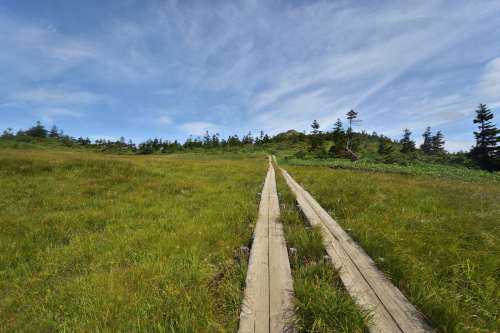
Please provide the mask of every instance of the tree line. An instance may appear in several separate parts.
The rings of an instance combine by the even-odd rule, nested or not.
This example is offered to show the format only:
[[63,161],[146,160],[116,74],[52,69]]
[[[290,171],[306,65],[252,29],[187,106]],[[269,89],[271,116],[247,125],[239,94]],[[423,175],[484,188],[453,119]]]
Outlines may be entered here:
[[[353,127],[360,122],[357,111],[351,110],[346,114],[347,126],[345,130],[341,119],[337,119],[331,131],[321,132],[319,121],[315,120],[311,124],[309,152],[314,152],[317,158],[326,157],[358,159],[358,151],[364,137],[370,137],[378,142],[377,152],[383,162],[390,163],[397,162],[396,153],[407,155],[418,153],[429,156],[442,156],[446,154],[444,134],[439,130],[433,134],[431,127],[427,127],[422,134],[423,142],[417,149],[416,143],[412,138],[412,133],[410,129],[404,129],[400,140],[393,140],[386,136],[375,133],[369,135],[365,132],[357,133],[353,131]],[[477,125],[478,130],[474,132],[476,143],[466,155],[476,165],[483,169],[492,171],[500,169],[500,131],[493,122],[494,114],[485,104],[479,104],[473,123]],[[333,142],[325,152],[324,141]],[[302,157],[305,153],[300,151],[296,157]]]
[[[296,153],[296,157],[303,158],[307,153],[317,158],[347,158],[356,161],[363,153],[366,146],[375,142],[379,160],[386,163],[398,163],[398,156],[414,156],[418,155],[440,157],[449,155],[445,150],[445,138],[443,133],[439,130],[433,133],[431,128],[427,127],[422,135],[423,143],[418,147],[413,139],[411,129],[404,129],[400,140],[394,140],[381,134],[354,131],[354,127],[360,124],[359,114],[351,109],[346,115],[346,129],[341,119],[337,119],[332,129],[325,132],[321,131],[319,122],[315,119],[311,125],[311,130],[309,134],[299,132],[292,130],[274,136],[270,136],[262,131],[256,137],[250,132],[243,136],[233,135],[223,138],[217,133],[210,134],[207,130],[203,136],[189,137],[182,143],[176,140],[172,141],[159,138],[153,138],[137,144],[122,137],[117,140],[98,139],[93,141],[86,137],[75,138],[66,134],[55,125],[48,130],[40,121],[27,130],[20,130],[15,133],[10,127],[4,131],[0,138],[5,139],[14,139],[18,141],[29,141],[33,139],[48,139],[57,141],[67,146],[82,146],[110,152],[127,152],[139,154],[166,153],[197,149],[235,149],[247,147],[266,149],[274,144],[283,143],[293,144],[303,142],[309,146],[308,152],[300,150]],[[479,104],[473,123],[478,126],[474,134],[477,143],[464,155],[480,168],[487,170],[500,170],[500,131],[493,122],[493,112],[484,104]]]

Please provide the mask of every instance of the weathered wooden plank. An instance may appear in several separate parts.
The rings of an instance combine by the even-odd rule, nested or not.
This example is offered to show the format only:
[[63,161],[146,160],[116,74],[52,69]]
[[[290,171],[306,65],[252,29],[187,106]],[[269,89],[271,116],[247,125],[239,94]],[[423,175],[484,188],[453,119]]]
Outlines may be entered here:
[[239,333],[255,332],[287,332],[292,313],[293,285],[282,225],[278,221],[280,212],[276,186],[274,168],[269,157],[269,167],[261,197],[258,220],[256,224],[246,280],[245,294],[241,310]]
[[376,267],[371,259],[329,215],[316,201],[312,196],[297,183],[293,179],[285,170],[281,169],[282,173],[295,196],[304,214],[312,225],[316,225],[320,227],[323,237],[323,241],[327,252],[332,258],[335,267],[339,270],[339,274],[346,288],[351,294],[353,298],[361,307],[372,311],[373,317],[370,325],[370,331],[375,332],[432,332],[432,328],[427,323],[419,312],[406,298]]

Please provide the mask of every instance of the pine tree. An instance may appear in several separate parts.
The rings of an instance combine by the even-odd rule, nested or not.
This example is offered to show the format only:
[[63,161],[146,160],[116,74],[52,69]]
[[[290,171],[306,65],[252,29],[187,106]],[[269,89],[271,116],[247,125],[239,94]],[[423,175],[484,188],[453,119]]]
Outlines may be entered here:
[[384,155],[388,155],[392,153],[393,151],[393,147],[390,140],[386,137],[381,137],[379,141],[378,152],[379,154]]
[[314,135],[315,135],[319,134],[319,130],[320,126],[318,121],[317,120],[313,120],[313,121],[311,125],[312,131],[310,132]]
[[47,136],[47,131],[40,121],[37,121],[35,125],[26,131],[25,134],[33,137],[46,138]]
[[401,152],[404,153],[410,153],[414,151],[415,149],[415,142],[411,139],[411,135],[412,133],[409,129],[405,129],[403,132],[403,137],[400,141],[401,145],[402,145]]
[[338,120],[335,122],[332,134],[333,145],[330,147],[329,152],[330,155],[336,157],[345,157],[346,153],[345,151],[347,142],[346,134],[343,128],[343,125],[340,119],[336,119]]
[[424,139],[423,143],[421,144],[420,149],[426,154],[431,154],[432,152],[432,137],[431,128],[429,127],[427,127],[425,131],[422,135]]
[[444,136],[441,131],[437,131],[437,132],[431,139],[431,152],[434,154],[441,154],[445,152],[444,147],[445,142],[444,137]]
[[394,151],[393,146],[391,141],[388,137],[382,136],[381,136],[379,140],[378,152],[381,156],[383,160],[384,163],[392,163],[394,162],[393,149]]
[[5,138],[5,139],[9,138],[13,138],[15,136],[13,132],[13,129],[11,128],[7,128],[7,129],[3,131],[1,138]]
[[315,151],[322,146],[322,141],[320,135],[320,130],[319,132],[320,125],[318,121],[314,120],[311,125],[312,130],[311,133],[311,137],[310,142],[311,144],[310,151]]
[[496,128],[496,127],[492,120],[494,116],[490,109],[484,104],[480,104],[478,109],[476,111],[476,118],[473,120],[474,124],[478,124],[478,132],[474,131],[474,135],[476,140],[476,145],[471,152],[471,156],[481,168],[492,171],[500,169],[500,153],[499,148],[497,145],[500,141],[500,130]]
[[358,113],[353,110],[351,110],[346,114],[349,125],[349,126],[347,130],[346,151],[351,157],[352,160],[357,160],[358,156],[353,152],[355,144],[354,145],[353,138],[353,128],[352,130],[353,125],[360,121],[356,118],[358,117]]
[[253,144],[254,140],[252,136],[252,133],[251,132],[247,132],[249,133],[242,138],[242,143],[245,144]]
[[59,131],[56,125],[53,125],[51,129],[48,134],[49,137],[54,138],[58,138],[59,136]]
[[338,117],[334,125],[333,132],[334,135],[344,134],[343,125],[340,119]]
[[205,133],[205,134],[203,138],[203,145],[205,146],[209,146],[211,142],[211,137],[208,131],[208,129]]

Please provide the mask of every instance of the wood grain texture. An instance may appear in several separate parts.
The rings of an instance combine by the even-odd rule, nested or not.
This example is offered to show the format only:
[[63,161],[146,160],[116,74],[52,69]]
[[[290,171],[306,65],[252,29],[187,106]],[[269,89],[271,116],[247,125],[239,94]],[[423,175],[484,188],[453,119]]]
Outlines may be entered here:
[[254,237],[250,254],[244,298],[241,310],[239,332],[244,333],[254,332],[263,333],[286,332],[291,331],[290,324],[293,317],[293,284],[287,250],[282,227],[278,220],[280,215],[278,198],[275,179],[275,171],[269,157],[269,167],[261,196],[258,218],[254,232]]

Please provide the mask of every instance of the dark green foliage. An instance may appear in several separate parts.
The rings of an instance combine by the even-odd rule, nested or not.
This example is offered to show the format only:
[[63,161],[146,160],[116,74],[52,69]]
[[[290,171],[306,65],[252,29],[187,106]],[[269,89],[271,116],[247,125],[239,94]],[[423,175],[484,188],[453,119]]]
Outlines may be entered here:
[[500,170],[500,151],[497,145],[500,141],[500,130],[496,128],[496,127],[492,120],[494,116],[490,109],[484,104],[480,104],[478,109],[476,111],[476,117],[473,122],[478,125],[478,131],[474,133],[476,141],[476,145],[471,152],[471,156],[480,167],[487,170]]
[[53,138],[57,138],[59,137],[59,133],[58,129],[56,125],[53,125],[51,129],[48,134],[48,137]]
[[347,156],[346,153],[347,137],[346,133],[343,128],[343,125],[340,119],[337,119],[334,125],[333,131],[331,133],[330,138],[332,139],[333,143],[329,150],[329,155],[332,157],[336,157],[343,158]]
[[319,122],[317,120],[313,120],[312,125],[311,123],[311,127],[312,129],[311,134],[315,135],[319,134],[319,130],[320,126]]
[[32,127],[25,132],[25,136],[26,135],[33,137],[42,138],[46,138],[48,133],[44,126],[43,125],[40,121],[37,121],[35,126]]
[[349,125],[349,126],[347,130],[347,148],[345,149],[350,150],[351,148],[351,144],[353,132],[353,130],[352,128],[356,121],[358,114],[358,113],[353,110],[351,110],[346,114]]
[[254,143],[254,140],[252,136],[251,132],[247,132],[249,133],[243,137],[242,140],[242,144],[248,144],[250,145]]
[[317,120],[314,120],[312,124],[311,123],[312,132],[311,130],[310,145],[311,143],[310,151],[315,152],[317,155],[318,151],[318,150],[322,150],[322,142],[323,142],[321,134],[319,130],[320,126],[320,125]]
[[403,132],[403,137],[400,142],[401,146],[401,152],[406,154],[415,151],[415,146],[416,148],[415,142],[411,139],[411,135],[412,133],[409,129],[405,129]]
[[424,139],[424,140],[420,147],[421,151],[425,153],[426,154],[431,154],[432,152],[432,135],[431,128],[429,127],[427,127],[425,131],[422,135]]
[[444,136],[441,131],[438,131],[431,139],[431,152],[434,154],[440,154],[444,153],[444,145],[445,143]]
[[394,149],[392,143],[390,139],[386,137],[381,137],[379,141],[378,152],[381,155],[383,162],[388,163],[392,163],[394,162],[394,158],[393,153],[394,155]]
[[3,131],[1,138],[6,139],[10,139],[15,137],[15,133],[14,135],[13,130],[12,128],[7,128],[7,129]]

